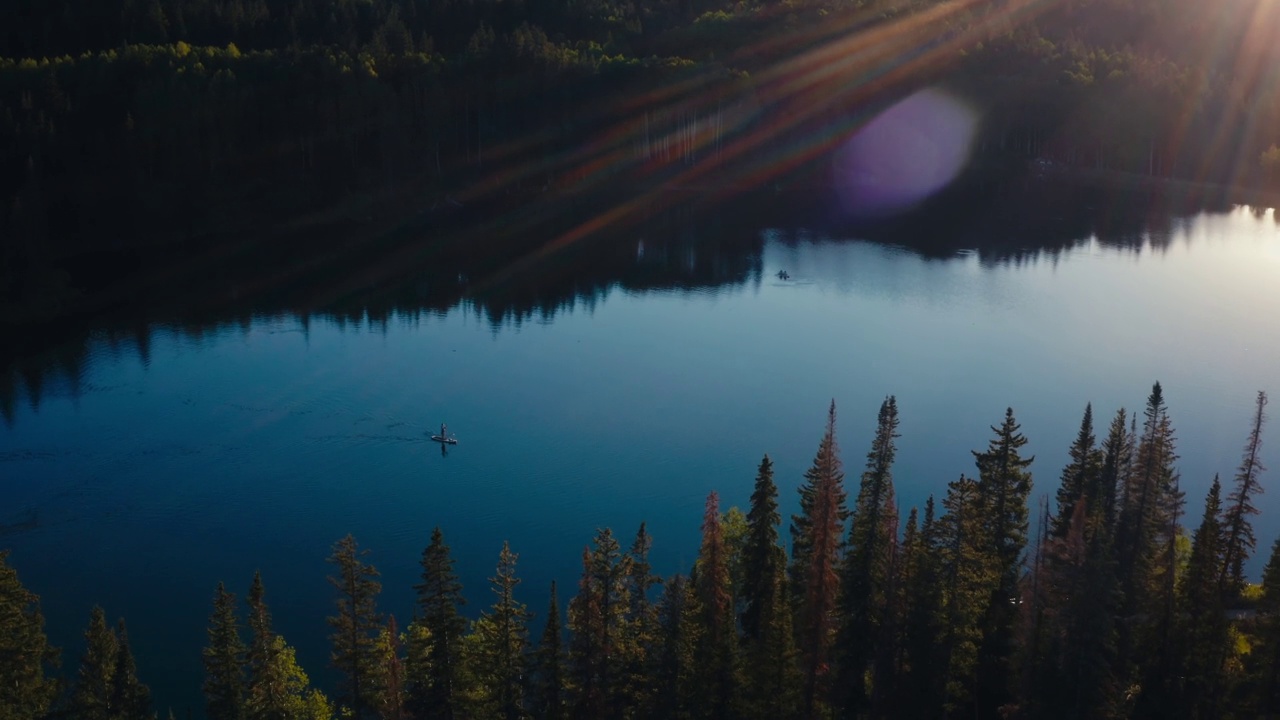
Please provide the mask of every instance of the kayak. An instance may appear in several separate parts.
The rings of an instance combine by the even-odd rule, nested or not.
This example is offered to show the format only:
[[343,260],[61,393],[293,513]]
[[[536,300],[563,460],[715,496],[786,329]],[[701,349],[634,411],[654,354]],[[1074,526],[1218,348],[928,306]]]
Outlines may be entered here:
[[457,439],[452,437],[445,437],[438,435],[432,435],[431,440],[442,443],[447,444],[453,445],[457,444]]

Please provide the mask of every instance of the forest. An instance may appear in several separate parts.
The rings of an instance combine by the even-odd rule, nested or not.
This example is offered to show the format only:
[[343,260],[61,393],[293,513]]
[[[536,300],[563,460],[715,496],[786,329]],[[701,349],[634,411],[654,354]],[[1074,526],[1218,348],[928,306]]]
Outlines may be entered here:
[[[205,711],[212,720],[371,718],[722,718],[1238,718],[1280,713],[1280,543],[1276,542],[1258,584],[1249,582],[1244,567],[1258,548],[1253,524],[1264,466],[1261,449],[1267,395],[1258,392],[1238,469],[1225,483],[1215,475],[1199,513],[1188,509],[1177,466],[1177,440],[1160,383],[1155,383],[1140,414],[1121,410],[1097,426],[1088,404],[1051,501],[1033,502],[1032,458],[1012,409],[992,429],[988,447],[973,452],[975,472],[960,475],[903,520],[895,496],[893,471],[899,422],[896,398],[884,399],[858,482],[848,482],[837,443],[834,401],[785,538],[772,462],[761,459],[747,511],[721,510],[716,492],[707,497],[697,558],[687,572],[659,578],[648,561],[652,539],[642,523],[629,545],[606,527],[583,549],[581,580],[563,605],[559,588],[520,590],[517,553],[504,542],[490,584],[492,605],[470,613],[440,527],[423,552],[415,607],[406,626],[379,606],[380,574],[350,534],[334,544],[330,558],[335,613],[329,618],[330,660],[342,680],[336,688],[314,688],[285,638],[274,631],[263,577],[255,575],[243,604],[219,582],[214,593],[203,655]],[[58,674],[59,651],[46,640],[39,603],[0,553],[0,719],[136,720],[156,717],[147,685],[138,677],[123,618],[112,629],[102,608],[93,608],[78,665],[69,678]]]
[[940,86],[964,99],[982,116],[968,173],[986,178],[1024,178],[1032,162],[1092,176],[1169,180],[1274,193],[1280,161],[1280,50],[1270,40],[1280,26],[1280,10],[1267,0],[1230,0],[1213,4],[1154,0],[645,0],[498,0],[5,0],[0,3],[0,321],[59,316],[86,287],[67,273],[73,260],[119,274],[140,254],[179,253],[250,232],[268,238],[273,228],[327,210],[327,220],[404,217],[451,201],[471,208],[489,197],[534,204],[559,193],[609,190],[610,204],[669,185],[745,188],[821,180],[829,152],[878,110],[920,88]]

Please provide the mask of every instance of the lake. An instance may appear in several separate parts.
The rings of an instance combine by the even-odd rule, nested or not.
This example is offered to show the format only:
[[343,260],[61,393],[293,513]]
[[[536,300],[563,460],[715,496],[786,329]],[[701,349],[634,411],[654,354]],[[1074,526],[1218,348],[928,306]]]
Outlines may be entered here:
[[[592,246],[496,274],[436,263],[346,283],[329,307],[297,312],[281,291],[210,314],[156,307],[153,313],[92,326],[40,351],[12,359],[0,392],[0,541],[28,587],[42,596],[49,631],[73,673],[91,605],[127,619],[142,679],[153,687],[158,709],[202,713],[200,651],[214,586],[220,579],[242,597],[255,570],[261,570],[276,624],[315,681],[332,691],[325,618],[333,606],[325,559],[334,540],[352,532],[384,575],[383,607],[407,624],[422,550],[439,524],[454,552],[473,615],[491,602],[487,584],[504,538],[519,555],[520,595],[542,623],[550,581],[559,580],[566,603],[579,573],[581,549],[600,527],[612,527],[626,545],[642,521],[654,536],[653,561],[662,574],[687,570],[695,557],[704,498],[717,489],[724,507],[747,504],[756,465],[765,452],[774,459],[785,512],[796,510],[795,490],[818,445],[829,401],[838,403],[840,442],[851,488],[861,468],[882,398],[896,394],[902,418],[895,482],[902,514],[974,467],[970,451],[983,448],[1007,406],[1013,407],[1036,457],[1034,498],[1053,494],[1086,401],[1103,427],[1119,406],[1140,410],[1154,380],[1162,382],[1178,437],[1179,467],[1193,518],[1215,472],[1230,478],[1239,462],[1256,390],[1280,390],[1280,230],[1272,210],[1237,208],[1149,214],[1111,225],[1100,208],[1067,218],[1012,208],[1016,221],[908,229],[920,242],[910,247],[818,222],[675,213],[626,229]],[[1260,496],[1259,548],[1268,548],[1280,529],[1280,491]],[[443,421],[460,441],[446,452],[426,436]],[[1264,457],[1280,464],[1280,429],[1265,432]],[[1264,558],[1248,565],[1255,580]]]

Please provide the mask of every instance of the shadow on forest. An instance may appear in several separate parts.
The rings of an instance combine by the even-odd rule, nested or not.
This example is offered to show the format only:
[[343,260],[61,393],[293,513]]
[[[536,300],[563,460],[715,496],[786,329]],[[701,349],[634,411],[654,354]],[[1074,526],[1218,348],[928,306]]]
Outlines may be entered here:
[[[97,357],[133,353],[147,366],[154,334],[165,331],[195,341],[238,325],[246,330],[258,319],[294,317],[305,333],[314,317],[346,325],[386,329],[391,322],[443,314],[462,306],[497,332],[529,322],[551,322],[558,313],[592,307],[615,289],[631,292],[689,292],[761,282],[765,229],[782,244],[857,239],[904,247],[934,262],[976,255],[983,268],[1050,262],[1086,242],[1135,253],[1162,252],[1179,236],[1178,226],[1200,212],[1227,212],[1232,206],[1223,202],[1183,201],[1111,193],[1083,186],[1029,180],[988,184],[974,183],[934,198],[908,215],[877,222],[852,222],[831,210],[839,204],[802,181],[728,201],[710,201],[696,194],[668,193],[624,222],[564,245],[600,198],[585,197],[536,212],[477,212],[444,221],[430,217],[369,243],[311,237],[219,254],[215,263],[184,261],[187,268],[162,259],[139,260],[128,299],[91,316],[37,328],[18,328],[15,339],[0,350],[0,414],[11,423],[20,401],[36,410],[52,384],[74,399],[94,389],[84,382],[86,370]],[[92,276],[79,279],[82,286],[95,287]]]

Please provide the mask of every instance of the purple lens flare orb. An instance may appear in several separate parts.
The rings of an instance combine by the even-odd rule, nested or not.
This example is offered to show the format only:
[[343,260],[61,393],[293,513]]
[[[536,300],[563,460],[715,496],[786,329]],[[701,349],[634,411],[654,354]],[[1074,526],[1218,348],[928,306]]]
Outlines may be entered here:
[[917,92],[883,111],[858,130],[836,151],[832,164],[833,185],[844,211],[854,216],[875,217],[891,215],[909,208],[943,188],[960,174],[968,160],[978,123],[978,114],[964,102],[945,92],[932,88]]

